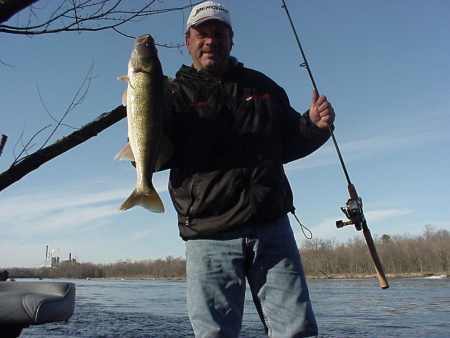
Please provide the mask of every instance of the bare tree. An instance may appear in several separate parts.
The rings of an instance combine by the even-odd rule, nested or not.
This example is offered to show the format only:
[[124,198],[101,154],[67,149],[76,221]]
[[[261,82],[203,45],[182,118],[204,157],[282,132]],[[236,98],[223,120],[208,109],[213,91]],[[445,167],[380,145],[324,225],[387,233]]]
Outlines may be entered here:
[[38,1],[39,0],[0,0],[0,23],[2,23],[8,20],[20,11],[30,6],[34,3]]
[[7,139],[7,135],[2,134],[0,140],[0,157],[2,153],[6,143]]
[[[172,1],[150,0],[137,2],[118,0],[53,0],[49,1],[41,0],[0,0],[0,33],[33,36],[66,32],[89,32],[105,30],[109,30],[126,35],[118,30],[120,26],[143,17],[176,11],[183,11],[199,2],[186,1],[186,5],[182,6],[163,7]],[[42,146],[35,152],[29,155],[33,139],[47,127],[42,128],[32,136],[30,140],[23,142],[23,148],[13,162],[9,169],[0,174],[0,191],[6,188],[43,164],[70,149],[82,143],[125,117],[126,113],[124,106],[120,106],[107,113],[102,114],[95,120],[48,146],[47,144],[59,126],[64,125],[63,121],[67,114],[84,98],[86,91],[82,90],[83,84],[75,95],[72,101]],[[0,149],[0,156],[6,141],[6,136],[1,138]],[[27,18],[24,20],[13,20],[15,15],[19,13]],[[180,47],[181,44],[160,44],[158,46],[169,47]],[[56,119],[49,113],[52,119]]]
[[[382,235],[380,239],[376,239],[380,255],[385,264],[386,272],[396,275],[421,274],[419,275],[438,274],[450,275],[450,232],[446,230],[435,230],[427,225],[423,234],[414,237],[406,235]],[[321,276],[332,277],[333,275],[350,276],[370,275],[374,273],[372,265],[364,243],[360,238],[356,237],[345,244],[337,244],[333,242],[319,239],[303,243],[301,252],[306,273],[312,276]]]
[[19,180],[23,177],[43,164],[91,138],[95,136],[100,132],[126,117],[126,111],[124,106],[119,106],[110,112],[102,114],[100,117],[67,136],[44,148],[40,149],[34,153],[25,157],[18,162],[14,164],[7,170],[0,174],[0,192],[4,189]]
[[[0,32],[5,33],[23,35],[39,35],[75,31],[79,32],[86,31],[98,31],[111,29],[119,32],[118,28],[123,25],[136,19],[152,15],[184,10],[196,4],[191,2],[184,6],[162,8],[160,4],[168,1],[160,1],[152,0],[142,1],[104,0],[62,0],[56,1],[30,0],[26,1],[18,0],[0,0]],[[28,17],[23,24],[18,23],[14,24],[2,24],[6,21],[25,8],[29,9]],[[36,3],[43,4],[43,7],[37,7]],[[41,13],[45,13],[45,17],[41,18]]]

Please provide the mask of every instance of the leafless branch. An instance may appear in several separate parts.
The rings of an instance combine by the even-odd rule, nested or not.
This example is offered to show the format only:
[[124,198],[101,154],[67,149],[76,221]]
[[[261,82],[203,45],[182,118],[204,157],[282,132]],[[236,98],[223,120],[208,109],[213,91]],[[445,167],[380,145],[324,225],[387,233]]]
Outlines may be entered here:
[[28,156],[22,159],[7,170],[0,174],[0,192],[43,164],[71,149],[78,145],[95,136],[99,133],[122,119],[126,117],[126,110],[124,106],[119,106],[107,113],[102,114],[95,120],[89,123],[78,130],[48,146],[39,150]]
[[1,1],[0,2],[0,23],[1,23],[6,21],[19,12],[24,9],[28,7],[34,3],[38,1],[39,0],[3,0]]
[[[40,8],[35,4],[40,0],[0,0],[0,33],[32,36],[64,32],[82,32],[111,30],[124,36],[134,37],[124,33],[125,24],[136,21],[151,15],[158,15],[178,11],[184,15],[184,11],[200,2],[185,1],[186,6],[169,6],[170,0],[165,1],[161,0],[130,1],[118,0],[63,0],[41,1],[46,5]],[[37,151],[27,156],[23,156],[30,150],[38,135],[39,135],[50,126],[44,127],[34,134],[28,142],[23,141],[23,131],[16,146],[22,141],[23,145],[22,149],[9,169],[0,174],[0,191],[17,181],[46,162],[94,136],[126,116],[125,108],[120,106],[108,113],[102,114],[99,118],[50,145],[47,145],[59,127],[65,125],[64,120],[69,112],[74,110],[81,103],[88,91],[91,78],[88,74],[59,120],[54,117],[46,106],[39,91],[41,102],[50,117],[57,122],[55,126],[41,147]],[[26,20],[10,20],[18,13],[28,8],[28,16]],[[159,43],[159,47],[176,48],[180,50],[183,44],[165,44]],[[0,149],[4,150],[4,142]],[[6,63],[0,60],[1,65]]]
[[89,69],[80,86],[73,97],[72,100],[66,109],[62,116],[57,122],[55,127],[44,142],[40,148],[41,149],[46,146],[50,139],[54,135],[58,128],[62,125],[64,120],[70,112],[74,110],[78,105],[82,103],[82,102],[86,96],[91,84],[92,78],[93,65],[92,63]]
[[[175,48],[179,49],[185,46],[185,44],[183,43],[176,43],[172,44],[168,43],[155,43],[156,46],[167,48]],[[121,31],[115,27],[111,28],[117,33],[123,36],[129,38],[134,39],[137,37],[125,33]]]
[[14,65],[7,63],[4,61],[0,59],[0,64],[2,64],[2,65],[7,67],[14,68]]
[[0,157],[6,144],[7,138],[8,138],[7,135],[2,134],[0,140]]
[[[143,6],[139,8],[130,8],[132,2],[120,0],[78,0],[64,1],[60,0],[55,9],[43,20],[36,19],[25,26],[0,24],[0,33],[16,34],[29,36],[74,31],[80,32],[87,31],[98,31],[111,29],[121,34],[127,36],[122,32],[118,31],[117,28],[137,18],[177,11],[181,12],[200,2],[190,3],[184,6],[161,8],[153,8],[157,0],[145,1]],[[12,7],[18,11],[6,15],[0,15],[0,23],[4,22],[20,10],[37,1],[30,1],[22,1],[28,5]],[[10,3],[22,2],[15,0],[4,0],[0,2],[0,13],[5,5],[2,5],[3,2]],[[166,47],[178,48],[178,45],[173,46],[171,45],[161,44],[161,46]]]
[[[50,112],[45,103],[40,92],[39,87],[37,87],[38,93],[41,103],[48,114],[56,123],[55,127],[52,130],[43,143],[40,147],[39,150],[45,147],[50,140],[54,135],[60,126],[64,125],[73,129],[77,129],[63,122],[69,113],[76,109],[76,107],[82,103],[88,92],[92,79],[93,63],[89,69],[80,86],[77,90],[72,99],[70,103],[67,107],[59,120],[54,117]],[[33,148],[34,144],[31,143],[35,138],[45,130],[51,127],[51,125],[47,125],[39,130],[25,143],[23,140],[24,133],[23,130],[19,137],[18,142],[22,142],[22,148],[17,157],[14,153],[15,158],[11,166],[12,167],[24,159],[24,155],[28,155],[28,152]],[[17,147],[17,143],[15,147]]]
[[13,155],[15,160],[13,161],[17,160],[18,156],[16,156],[16,150],[19,144],[23,138],[25,131],[24,132],[25,127],[21,132],[15,144],[14,143],[13,151]]
[[[43,127],[34,134],[32,136],[27,142],[28,143],[24,144],[22,142],[22,149],[20,152],[15,158],[11,166],[12,167],[17,163],[21,161],[21,158],[23,154],[27,154],[28,152],[32,147],[31,142],[41,133],[45,130],[51,127],[51,125],[46,125],[48,126]],[[20,143],[23,139],[23,132],[22,132],[20,138],[19,136],[19,141]]]
[[[38,94],[40,102],[44,109],[52,120],[55,122],[59,122],[58,121],[53,115],[48,108],[42,96],[39,86],[37,85],[36,87]],[[65,123],[61,123],[61,125],[67,127],[71,129],[77,129],[77,128]]]
[[80,27],[78,21],[77,7],[76,4],[75,0],[72,0],[73,8],[73,9],[75,16],[76,23],[78,28]]

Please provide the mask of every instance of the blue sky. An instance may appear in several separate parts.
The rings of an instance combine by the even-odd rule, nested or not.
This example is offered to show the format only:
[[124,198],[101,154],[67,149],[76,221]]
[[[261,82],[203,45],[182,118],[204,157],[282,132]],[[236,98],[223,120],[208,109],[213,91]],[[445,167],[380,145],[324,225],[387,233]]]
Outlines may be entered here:
[[[419,1],[291,0],[288,4],[301,38],[320,91],[333,103],[337,114],[335,135],[340,145],[352,180],[364,201],[365,212],[373,235],[420,234],[427,223],[436,228],[450,230],[449,192],[450,102],[450,47],[448,42],[450,3],[444,0]],[[153,179],[168,211],[161,216],[140,208],[119,214],[118,207],[135,186],[134,169],[126,163],[112,160],[126,140],[126,124],[125,119],[90,140],[49,162],[0,193],[0,266],[38,266],[43,263],[46,244],[65,259],[70,252],[81,261],[100,263],[184,255],[184,243],[178,236],[176,216],[167,191],[168,172],[158,173]],[[42,127],[52,122],[39,100],[38,88],[50,112],[59,118],[67,107],[89,68],[93,64],[93,77],[87,97],[65,121],[78,128],[119,105],[124,85],[115,78],[124,73],[133,41],[112,32],[67,33],[30,38],[3,34],[0,50],[0,59],[11,66],[0,65],[2,116],[0,133],[10,136],[0,162],[0,171],[6,170],[13,160],[13,149],[23,131],[25,141]],[[292,104],[298,111],[305,111],[310,103],[311,85],[305,71],[298,67],[301,60],[280,1],[250,1],[222,0],[230,8],[235,34],[233,55],[249,67],[263,71],[286,89]],[[340,208],[347,199],[346,183],[330,140],[325,146],[311,156],[287,165],[286,170],[292,186],[298,214],[317,238],[345,241],[359,234],[353,228],[335,229],[335,220],[342,218]],[[151,33],[160,43],[175,43],[181,41],[186,12],[154,16],[128,25],[123,30],[132,35]],[[190,64],[190,57],[184,50],[158,48],[165,73],[172,77],[181,64]],[[188,1],[159,1],[157,6],[177,6]],[[295,222],[291,219],[300,244],[304,240]],[[11,23],[28,18],[26,11],[12,19]],[[71,129],[61,128],[55,138],[71,133]],[[35,143],[44,142],[44,135]]]

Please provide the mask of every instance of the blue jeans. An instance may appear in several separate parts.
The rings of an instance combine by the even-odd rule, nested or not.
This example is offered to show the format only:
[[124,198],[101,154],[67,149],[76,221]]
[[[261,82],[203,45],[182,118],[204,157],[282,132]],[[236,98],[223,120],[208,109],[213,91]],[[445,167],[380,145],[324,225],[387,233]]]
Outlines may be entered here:
[[280,338],[308,337],[317,335],[318,330],[311,304],[298,249],[290,226],[288,217],[284,216],[272,223],[247,226],[236,231],[216,236],[214,239],[203,239],[187,240],[186,245],[187,273],[187,303],[189,316],[196,338],[230,338],[239,337],[243,314],[246,278],[250,287],[254,302],[269,337]]

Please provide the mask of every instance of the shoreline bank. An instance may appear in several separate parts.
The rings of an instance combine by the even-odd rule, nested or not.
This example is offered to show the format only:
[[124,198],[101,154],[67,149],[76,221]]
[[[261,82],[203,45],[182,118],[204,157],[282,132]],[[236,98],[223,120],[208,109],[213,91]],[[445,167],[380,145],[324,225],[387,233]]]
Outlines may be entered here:
[[[160,281],[181,282],[185,281],[185,277],[163,277],[141,276],[125,276],[121,277],[115,277],[71,278],[62,277],[42,278],[42,280],[46,280],[50,279],[52,280],[65,279],[82,280],[103,281],[101,280],[110,281]],[[326,279],[339,280],[363,280],[376,278],[376,274],[331,274],[329,275],[306,275],[307,280],[322,280]],[[450,274],[445,273],[406,273],[386,274],[387,279],[415,278],[438,279],[450,279]],[[14,276],[14,279],[23,279],[18,276]]]

